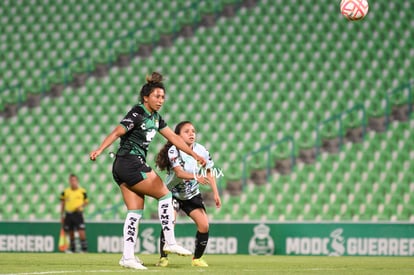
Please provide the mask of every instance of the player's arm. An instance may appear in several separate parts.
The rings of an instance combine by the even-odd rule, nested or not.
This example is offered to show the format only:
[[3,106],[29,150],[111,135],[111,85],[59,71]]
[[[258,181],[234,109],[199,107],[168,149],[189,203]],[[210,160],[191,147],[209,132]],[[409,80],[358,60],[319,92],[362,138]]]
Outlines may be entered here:
[[216,182],[216,179],[211,170],[212,169],[208,169],[207,172],[207,178],[210,184],[211,188],[213,192],[215,203],[217,208],[220,208],[221,206],[221,201],[219,193]]
[[83,212],[85,209],[85,208],[88,204],[88,200],[84,198],[83,202],[82,203],[77,209],[77,211]]
[[94,161],[106,148],[113,144],[116,140],[127,132],[127,129],[123,126],[122,125],[118,125],[103,141],[99,147],[99,148],[95,150],[90,153],[90,159]]
[[89,203],[88,197],[86,192],[85,194],[84,192],[84,198],[83,207],[87,206]]
[[197,154],[185,143],[181,137],[176,134],[167,126],[165,127],[159,131],[163,136],[180,150],[192,156],[198,162],[203,166],[205,166],[206,162],[206,160],[202,157]]
[[60,206],[61,204],[61,212],[60,210],[61,216],[61,222],[63,223],[64,218],[65,214],[65,201],[63,197],[63,193],[62,193],[60,201],[61,201]]
[[186,172],[181,166],[175,166],[173,169],[174,172],[178,178],[185,180],[192,180],[194,179],[198,181],[199,183],[204,184],[209,184],[209,180],[207,177],[199,176],[193,173]]

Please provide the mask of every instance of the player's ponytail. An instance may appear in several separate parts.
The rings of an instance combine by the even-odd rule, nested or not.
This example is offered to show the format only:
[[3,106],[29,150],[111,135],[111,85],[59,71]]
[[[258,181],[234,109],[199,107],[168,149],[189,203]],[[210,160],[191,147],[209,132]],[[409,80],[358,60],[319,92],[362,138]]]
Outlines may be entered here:
[[[161,149],[157,155],[156,157],[156,161],[155,162],[157,167],[162,171],[166,170],[169,171],[171,167],[170,168],[170,163],[168,155],[168,151],[173,144],[172,143],[168,141]],[[179,123],[178,123],[175,128],[174,130],[175,134],[179,135],[183,126],[186,124],[193,124],[189,121],[183,121]]]
[[172,143],[168,141],[160,150],[156,157],[156,161],[155,162],[157,167],[162,171],[167,170],[169,171],[170,169],[170,164],[168,156],[168,151],[173,144]]

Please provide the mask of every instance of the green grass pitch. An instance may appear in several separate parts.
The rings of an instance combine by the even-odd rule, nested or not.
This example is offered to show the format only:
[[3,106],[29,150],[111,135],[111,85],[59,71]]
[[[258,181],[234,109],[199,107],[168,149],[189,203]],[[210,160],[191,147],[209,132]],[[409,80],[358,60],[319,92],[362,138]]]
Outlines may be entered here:
[[21,275],[52,274],[124,274],[142,272],[149,274],[252,274],[260,275],[265,274],[332,274],[336,275],[345,274],[414,274],[414,259],[410,257],[358,257],[296,256],[260,256],[238,255],[204,255],[210,266],[206,268],[196,268],[191,266],[191,257],[182,257],[171,254],[169,267],[163,268],[154,266],[158,259],[158,255],[139,255],[149,270],[133,270],[121,268],[118,264],[120,254],[100,254],[96,253],[80,254],[46,253],[0,253],[0,274],[17,274]]

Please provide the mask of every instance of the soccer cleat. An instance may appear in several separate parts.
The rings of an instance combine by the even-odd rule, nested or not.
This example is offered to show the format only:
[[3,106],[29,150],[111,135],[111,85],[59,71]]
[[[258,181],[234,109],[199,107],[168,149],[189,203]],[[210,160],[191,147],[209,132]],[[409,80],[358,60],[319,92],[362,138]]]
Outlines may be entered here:
[[[135,258],[137,261],[139,263],[143,265],[144,265],[144,262],[137,256],[135,256]],[[124,260],[124,257],[122,256],[119,262],[120,265],[122,263],[120,262]]]
[[142,265],[144,265],[144,263],[139,257],[135,256],[135,257],[139,264],[140,263]]
[[208,267],[208,265],[204,259],[200,258],[196,259],[193,259],[192,262],[192,266],[199,267]]
[[162,257],[158,260],[160,261],[156,264],[156,266],[163,267],[167,267],[169,263],[169,261],[167,257]]
[[148,269],[146,267],[142,265],[142,261],[137,257],[129,259],[125,259],[122,257],[119,262],[119,265],[126,268],[137,269],[144,270]]
[[[144,265],[143,261],[138,257],[136,255],[135,258],[139,264],[140,263],[142,265]],[[121,263],[124,259],[123,255],[119,262],[120,266],[121,264]]]
[[192,254],[192,252],[182,247],[177,244],[169,245],[170,244],[165,244],[163,249],[165,253],[170,254],[177,254],[181,256],[191,256]]

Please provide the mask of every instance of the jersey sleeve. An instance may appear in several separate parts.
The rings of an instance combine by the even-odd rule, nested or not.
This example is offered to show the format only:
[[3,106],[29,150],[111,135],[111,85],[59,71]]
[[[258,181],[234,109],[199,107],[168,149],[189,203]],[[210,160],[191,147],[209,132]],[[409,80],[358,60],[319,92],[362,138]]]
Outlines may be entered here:
[[124,126],[127,131],[128,131],[132,130],[135,126],[139,125],[143,122],[144,118],[144,116],[143,116],[145,111],[140,107],[139,106],[135,106],[130,110],[120,122],[121,125]]
[[159,119],[159,126],[158,131],[163,129],[163,128],[167,127],[167,123],[165,121],[160,114]]
[[171,167],[173,168],[179,166],[181,166],[181,158],[179,153],[176,147],[175,146],[171,146],[168,151],[168,156],[170,163]]
[[85,189],[83,189],[83,192],[84,202],[88,203],[89,202],[87,193]]
[[203,153],[203,157],[205,158],[206,162],[206,167],[204,168],[209,169],[210,169],[214,167],[214,161],[212,159],[210,154],[208,150],[203,146],[203,148],[202,146],[204,152]]

